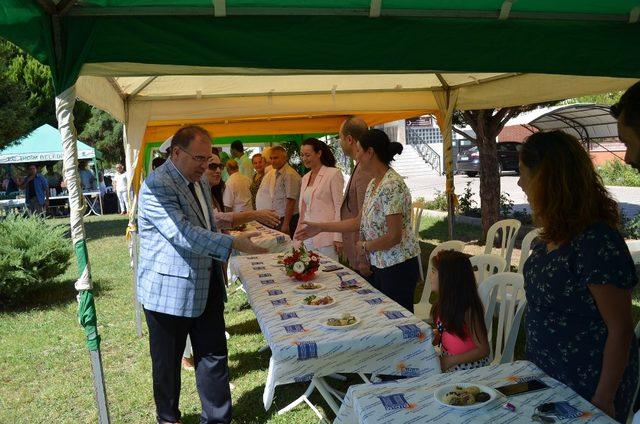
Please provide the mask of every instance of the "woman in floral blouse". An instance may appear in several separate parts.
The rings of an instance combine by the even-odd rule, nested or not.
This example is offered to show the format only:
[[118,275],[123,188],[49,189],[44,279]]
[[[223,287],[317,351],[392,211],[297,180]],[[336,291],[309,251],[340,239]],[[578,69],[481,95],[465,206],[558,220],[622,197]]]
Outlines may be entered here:
[[394,156],[402,152],[403,146],[399,143],[390,141],[387,135],[381,130],[373,129],[366,132],[358,142],[356,157],[359,166],[373,177],[367,189],[362,210],[357,217],[339,222],[303,222],[295,237],[299,239],[306,239],[322,232],[360,232],[360,238],[356,246],[359,252],[368,257],[373,272],[372,284],[382,292],[408,310],[413,311],[413,297],[419,274],[418,258],[420,253],[418,242],[412,230],[412,205],[410,192],[403,179],[389,166]]
[[617,230],[619,216],[617,204],[605,189],[586,151],[574,137],[559,131],[533,134],[523,145],[520,154],[520,185],[528,197],[536,223],[541,229],[540,240],[524,267],[525,286],[527,305],[525,326],[527,342],[526,351],[527,357],[549,375],[564,383],[616,420],[624,422],[631,408],[638,379],[638,344],[634,335],[631,308],[631,292],[637,281],[634,265],[625,242]]

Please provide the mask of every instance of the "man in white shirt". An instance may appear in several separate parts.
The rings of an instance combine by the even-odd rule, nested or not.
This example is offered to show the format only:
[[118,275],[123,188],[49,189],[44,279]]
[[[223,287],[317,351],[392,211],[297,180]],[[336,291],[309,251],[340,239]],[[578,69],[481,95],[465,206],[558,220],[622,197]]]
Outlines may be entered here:
[[251,161],[248,156],[244,151],[243,143],[239,140],[234,140],[231,144],[230,148],[232,157],[237,161],[240,173],[250,179],[253,179],[254,169]]
[[124,166],[121,164],[116,164],[116,174],[113,181],[114,188],[116,192],[119,204],[120,212],[121,215],[126,215],[128,211],[128,201],[127,188],[128,184],[127,177]]
[[278,230],[293,237],[299,219],[298,200],[300,195],[301,183],[301,177],[288,163],[288,158],[286,150],[281,146],[273,146],[270,151],[270,156],[272,163],[273,169],[264,176],[256,197],[256,209],[270,209],[275,211],[281,219],[280,226]]
[[226,167],[229,177],[226,183],[225,190],[223,196],[223,201],[226,212],[240,212],[253,210],[251,191],[250,193],[251,180],[247,177],[239,172],[239,163],[235,160],[231,159],[227,161]]

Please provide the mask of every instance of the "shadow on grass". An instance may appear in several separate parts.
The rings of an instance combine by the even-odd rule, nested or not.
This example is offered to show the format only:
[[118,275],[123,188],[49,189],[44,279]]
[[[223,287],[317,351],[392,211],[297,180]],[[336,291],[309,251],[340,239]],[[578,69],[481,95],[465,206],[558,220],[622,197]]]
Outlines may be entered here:
[[122,236],[124,237],[129,220],[123,217],[114,216],[114,219],[85,221],[85,228],[88,241],[89,240],[95,240],[107,237],[115,237]]
[[252,318],[243,322],[232,325],[225,328],[232,336],[235,335],[260,334],[261,332],[260,328],[256,319]]
[[229,365],[230,379],[243,377],[242,376],[256,370],[267,370],[269,366],[269,359],[271,354],[271,350],[261,353],[257,351],[241,352],[230,354],[229,358],[230,362],[238,363],[235,365]]
[[[74,286],[75,280],[68,279],[66,280],[56,280],[46,283],[23,296],[20,300],[9,303],[0,299],[0,312],[17,313],[33,310],[45,310],[67,305],[76,302],[77,291]],[[105,291],[99,281],[95,281],[93,290],[94,296],[98,296]]]

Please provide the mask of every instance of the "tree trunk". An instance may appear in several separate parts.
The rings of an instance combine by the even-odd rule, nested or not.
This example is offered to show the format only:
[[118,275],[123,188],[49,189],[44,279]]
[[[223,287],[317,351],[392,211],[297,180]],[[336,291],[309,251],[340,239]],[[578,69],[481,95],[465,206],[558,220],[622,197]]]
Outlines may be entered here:
[[500,182],[500,177],[499,173],[496,138],[496,134],[488,134],[478,134],[478,146],[480,158],[480,188],[481,210],[483,233],[483,239],[485,239],[489,228],[499,220]]

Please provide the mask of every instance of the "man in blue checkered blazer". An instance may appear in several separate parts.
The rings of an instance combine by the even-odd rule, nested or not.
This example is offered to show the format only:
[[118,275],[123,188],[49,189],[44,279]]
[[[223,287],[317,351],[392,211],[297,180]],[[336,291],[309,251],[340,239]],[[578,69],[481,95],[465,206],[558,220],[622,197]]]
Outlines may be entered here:
[[229,423],[231,419],[231,396],[229,386],[227,352],[223,311],[224,284],[221,263],[227,261],[232,249],[250,253],[266,253],[249,240],[258,233],[234,237],[218,233],[215,226],[210,187],[203,176],[211,156],[211,139],[205,129],[195,126],[188,126],[179,130],[172,139],[170,159],[150,174],[141,187],[139,200],[138,223],[140,246],[137,280],[138,299],[143,305],[148,326],[152,364],[153,388],[158,423],[179,423],[181,417],[179,406],[181,360],[187,335],[191,338],[194,355],[197,386],[202,405],[201,423]]

